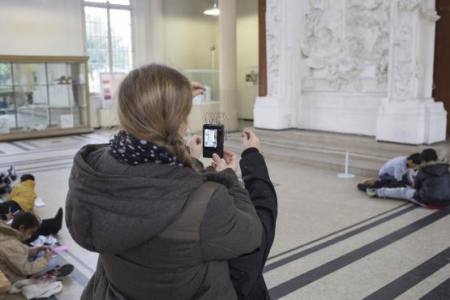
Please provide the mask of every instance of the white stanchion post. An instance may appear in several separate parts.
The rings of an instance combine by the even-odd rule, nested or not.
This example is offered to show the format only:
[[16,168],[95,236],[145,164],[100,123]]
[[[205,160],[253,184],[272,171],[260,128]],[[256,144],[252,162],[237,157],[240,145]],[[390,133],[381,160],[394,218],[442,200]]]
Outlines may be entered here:
[[345,157],[345,169],[344,173],[340,173],[336,176],[339,178],[346,179],[354,178],[355,176],[354,174],[350,174],[349,171],[349,156],[350,156],[348,151],[347,150]]

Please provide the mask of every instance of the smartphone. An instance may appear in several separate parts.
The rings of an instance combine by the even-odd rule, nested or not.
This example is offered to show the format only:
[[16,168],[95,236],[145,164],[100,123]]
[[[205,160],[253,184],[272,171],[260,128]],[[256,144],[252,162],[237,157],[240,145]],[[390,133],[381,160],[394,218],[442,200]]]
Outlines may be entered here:
[[224,125],[220,125],[204,124],[203,127],[203,157],[207,158],[211,158],[214,153],[218,155],[223,159],[224,151]]

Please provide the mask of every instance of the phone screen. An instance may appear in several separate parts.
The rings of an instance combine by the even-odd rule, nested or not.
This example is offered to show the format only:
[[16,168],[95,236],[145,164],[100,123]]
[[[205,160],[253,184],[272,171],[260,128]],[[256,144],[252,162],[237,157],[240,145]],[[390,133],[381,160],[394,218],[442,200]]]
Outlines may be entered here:
[[217,148],[218,144],[218,130],[216,129],[205,129],[204,132],[204,147],[213,148]]

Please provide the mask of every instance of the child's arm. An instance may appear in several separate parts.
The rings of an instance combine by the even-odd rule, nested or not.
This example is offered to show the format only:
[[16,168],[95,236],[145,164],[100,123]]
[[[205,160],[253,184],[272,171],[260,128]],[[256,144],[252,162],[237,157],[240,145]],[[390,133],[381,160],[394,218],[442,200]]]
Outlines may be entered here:
[[29,256],[29,258],[33,258],[37,256],[37,254],[41,251],[52,250],[48,247],[44,246],[41,246],[37,247],[29,248],[28,254]]
[[2,251],[6,259],[6,263],[19,275],[28,276],[39,272],[46,268],[51,257],[51,251],[49,256],[47,252],[46,255],[33,261],[29,261],[29,247],[24,245],[19,241],[16,243],[10,243],[2,247]]

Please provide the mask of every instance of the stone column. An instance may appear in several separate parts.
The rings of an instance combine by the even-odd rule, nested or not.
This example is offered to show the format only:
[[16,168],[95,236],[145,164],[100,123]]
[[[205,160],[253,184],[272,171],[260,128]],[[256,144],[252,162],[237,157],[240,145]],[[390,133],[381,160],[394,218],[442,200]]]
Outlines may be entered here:
[[163,63],[164,61],[163,48],[164,50],[163,23],[163,7],[162,0],[150,0],[150,21],[149,28],[146,29],[151,32],[150,41],[150,45],[151,52],[152,62]]
[[391,42],[390,49],[388,98],[383,101],[378,114],[376,136],[377,140],[414,144],[428,144],[445,140],[446,136],[446,114],[442,102],[435,102],[431,95],[432,88],[435,39],[435,23],[439,18],[436,13],[434,1],[422,0],[393,0],[391,8]]
[[233,131],[238,130],[238,115],[237,92],[237,82],[236,78],[237,74],[237,55],[236,24],[236,0],[220,0],[219,5],[220,12],[219,19],[219,75],[220,97],[220,112],[225,114],[227,122],[226,126],[229,131]]
[[301,85],[300,81],[301,71],[301,54],[300,50],[301,42],[299,38],[301,35],[302,20],[298,15],[302,13],[303,5],[303,1],[295,0],[267,0],[266,5],[266,32],[267,66],[267,96],[256,98],[254,110],[254,126],[258,128],[275,129],[284,129],[295,127],[296,123],[296,112],[301,100]]

